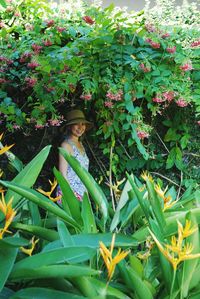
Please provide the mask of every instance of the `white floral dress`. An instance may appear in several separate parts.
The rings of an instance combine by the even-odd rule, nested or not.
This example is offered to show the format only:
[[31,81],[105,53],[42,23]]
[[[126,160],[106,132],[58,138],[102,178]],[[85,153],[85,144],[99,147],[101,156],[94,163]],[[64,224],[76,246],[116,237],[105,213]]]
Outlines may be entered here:
[[[68,183],[69,181],[70,186],[74,192],[77,198],[77,199],[81,201],[85,191],[86,191],[86,189],[84,185],[80,179],[69,164],[68,163],[67,169],[67,173],[66,175]],[[83,150],[82,152],[71,140],[67,139],[65,141],[72,146],[73,151],[73,155],[80,163],[86,170],[88,170],[89,164],[89,160],[82,144],[81,143]],[[59,186],[58,187],[57,194],[59,195],[63,194],[62,193]]]

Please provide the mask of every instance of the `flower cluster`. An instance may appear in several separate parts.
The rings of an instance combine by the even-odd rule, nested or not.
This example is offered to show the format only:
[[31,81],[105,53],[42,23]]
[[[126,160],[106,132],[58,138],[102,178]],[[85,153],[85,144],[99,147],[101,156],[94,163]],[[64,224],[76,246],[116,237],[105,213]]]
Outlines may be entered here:
[[4,190],[1,195],[2,195],[2,199],[0,201],[0,211],[4,214],[5,218],[5,222],[4,227],[0,229],[0,239],[2,239],[4,234],[7,232],[9,233],[8,229],[14,218],[16,214],[16,212],[12,207],[13,196],[8,202],[7,204],[5,201],[4,194]]
[[172,46],[174,47],[167,47],[166,50],[167,52],[172,54],[176,52],[176,46]]
[[188,101],[187,103],[183,98],[181,98],[177,100],[176,101],[177,106],[182,107],[186,107],[188,105]]
[[146,73],[151,71],[151,68],[149,67],[147,67],[143,64],[145,63],[141,63],[139,66],[143,71],[144,72]]
[[82,19],[88,24],[92,25],[96,22],[89,16],[84,16]]
[[40,53],[43,47],[39,45],[35,44],[32,44],[32,48],[34,52],[36,55]]
[[83,94],[79,97],[82,99],[87,100],[85,101],[90,101],[92,99],[92,95],[89,93],[85,93],[87,94]]
[[33,69],[34,69],[39,66],[41,65],[36,62],[31,62],[27,64],[27,67]]
[[54,197],[56,198],[52,197],[52,194],[55,189],[57,185],[57,182],[54,178],[54,180],[52,183],[49,179],[49,182],[51,187],[50,191],[45,191],[39,188],[39,189],[36,190],[38,191],[42,194],[48,197],[51,201],[55,202],[61,199],[62,195],[61,195]]
[[55,22],[54,20],[50,20],[46,21],[47,28],[48,27],[50,27],[54,26]]
[[149,133],[146,132],[141,130],[138,130],[137,133],[138,138],[142,140],[145,138],[148,138],[149,137]]
[[184,71],[184,72],[189,71],[193,69],[192,65],[189,63],[185,63],[184,65],[180,66],[180,69]]
[[44,46],[46,46],[47,47],[52,45],[53,43],[49,40],[45,40],[47,41],[43,41]]
[[185,227],[178,221],[177,220],[178,226],[178,237],[174,236],[172,236],[170,244],[166,244],[162,245],[156,237],[150,230],[150,232],[158,248],[171,264],[172,264],[174,271],[176,271],[178,265],[183,261],[191,259],[195,259],[200,257],[200,253],[192,254],[191,254],[193,250],[193,246],[191,243],[187,243],[185,242],[185,238],[186,238],[194,233],[197,229],[197,227],[191,227],[191,221],[187,220],[186,219]]
[[106,97],[108,99],[112,101],[112,100],[115,101],[120,101],[122,100],[123,92],[121,89],[116,93],[113,93],[110,91],[107,92]]
[[22,54],[19,61],[21,62],[19,63],[24,63],[25,62],[30,58],[32,57],[32,53],[28,52],[26,52]]
[[26,76],[25,81],[29,87],[34,87],[37,82],[37,78],[31,78],[27,77]]
[[152,39],[148,38],[146,40],[147,44],[148,43],[153,47],[151,48],[158,49],[160,48],[160,43],[154,42]]
[[48,122],[50,126],[59,126],[63,123],[63,119],[64,117],[63,116],[58,119],[49,119]]
[[191,47],[196,47],[200,46],[200,39],[191,43]]

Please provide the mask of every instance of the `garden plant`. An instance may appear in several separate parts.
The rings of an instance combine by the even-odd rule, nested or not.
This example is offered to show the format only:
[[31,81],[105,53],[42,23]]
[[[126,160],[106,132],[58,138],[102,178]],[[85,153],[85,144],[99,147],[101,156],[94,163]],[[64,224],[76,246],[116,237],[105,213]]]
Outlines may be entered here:
[[[0,0],[0,64],[0,123],[0,266],[0,298],[20,299],[25,298],[107,298],[198,299],[200,295],[200,237],[199,232],[200,216],[199,165],[200,61],[200,37],[198,23],[200,15],[195,4],[182,6],[176,11],[173,6],[174,1],[158,0],[154,9],[150,9],[147,2],[144,11],[129,13],[112,5],[104,9],[96,2],[90,5],[78,0],[75,7],[72,0],[60,5],[42,0]],[[75,106],[81,108],[95,125],[87,144],[93,155],[90,173],[80,166],[76,159],[61,148],[57,149],[84,183],[88,192],[80,203],[76,198],[68,183],[57,169],[54,160],[51,164],[53,136],[65,122],[65,113]],[[63,195],[61,206],[55,191],[58,183],[61,187]]]

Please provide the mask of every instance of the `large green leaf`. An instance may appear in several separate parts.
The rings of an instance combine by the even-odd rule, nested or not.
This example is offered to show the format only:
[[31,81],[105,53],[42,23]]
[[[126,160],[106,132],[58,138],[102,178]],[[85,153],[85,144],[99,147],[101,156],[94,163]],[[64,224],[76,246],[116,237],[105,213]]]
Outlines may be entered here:
[[[27,164],[21,172],[14,178],[12,182],[15,183],[28,187],[32,187],[36,180],[42,168],[44,163],[48,156],[51,146],[46,146],[45,148],[41,150],[39,154],[28,164]],[[22,195],[18,193],[17,194],[14,192],[10,190],[6,193],[6,200],[9,200],[13,195],[14,197],[13,202],[13,206],[15,206],[20,199],[21,199]]]
[[63,148],[59,148],[60,152],[70,165],[79,177],[84,184],[92,198],[99,207],[101,211],[102,211],[104,224],[105,224],[108,218],[108,205],[107,200],[103,192],[92,176],[91,176],[85,168],[80,165],[79,161],[78,161],[64,149]]
[[54,241],[59,239],[59,234],[54,230],[49,229],[38,226],[23,224],[24,223],[19,223],[13,222],[11,225],[11,227],[17,229],[28,232],[32,235],[36,235],[38,237],[48,241]]
[[73,264],[82,262],[90,259],[95,254],[96,250],[92,248],[85,246],[79,246],[81,247],[75,246],[69,246],[71,247],[66,247],[53,250],[49,250],[48,252],[41,252],[32,256],[24,258],[16,263],[13,269],[14,272],[16,272],[20,269],[27,269],[25,268],[32,269],[37,268],[54,264],[64,263],[67,262]]
[[26,298],[33,299],[45,299],[43,298],[53,299],[57,298],[62,299],[67,299],[65,298],[74,299],[82,299],[87,298],[82,296],[70,293],[60,291],[49,288],[43,288],[31,287],[33,288],[28,288],[17,291],[15,294],[10,297],[10,299],[28,299]]
[[97,231],[94,214],[93,213],[90,201],[89,200],[88,195],[85,193],[83,197],[82,208],[82,210],[81,214],[83,221],[84,225],[84,229],[83,232],[86,233],[97,233]]
[[70,225],[76,228],[80,229],[80,227],[78,223],[73,219],[64,211],[54,203],[50,200],[40,193],[36,191],[12,182],[0,181],[0,183],[4,186],[19,194],[24,197],[28,199],[34,203],[50,212],[59,217],[65,221]]
[[35,279],[52,278],[69,278],[94,275],[99,275],[101,271],[94,270],[88,267],[84,267],[72,265],[50,265],[32,269],[27,266],[29,268],[24,268],[14,271],[10,274],[9,279],[12,281],[31,280]]
[[[13,267],[18,251],[18,249],[17,247],[9,246],[7,243],[7,246],[1,246],[3,244],[0,244],[0,262],[1,267],[0,276],[0,291],[2,290]],[[4,245],[6,244],[5,242]]]
[[74,242],[66,226],[65,227],[65,223],[58,219],[57,220],[57,224],[58,232],[60,237],[61,243],[62,241],[63,247],[65,247],[74,246]]
[[59,171],[55,168],[54,169],[54,173],[57,180],[59,184],[62,191],[63,196],[62,197],[62,203],[63,209],[67,212],[69,211],[73,219],[79,223],[81,225],[82,225],[80,207],[80,203],[77,199],[72,190],[68,182],[67,181]]

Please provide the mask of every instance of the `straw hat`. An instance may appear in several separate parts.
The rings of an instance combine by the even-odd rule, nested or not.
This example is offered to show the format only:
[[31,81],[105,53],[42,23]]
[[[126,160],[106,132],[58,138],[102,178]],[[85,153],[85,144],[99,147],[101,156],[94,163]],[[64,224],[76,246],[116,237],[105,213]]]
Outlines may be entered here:
[[88,130],[92,128],[93,127],[93,123],[88,121],[89,120],[86,120],[84,113],[80,110],[73,110],[69,111],[66,115],[66,122],[65,126],[67,126],[79,123],[84,123],[86,126],[86,130]]

